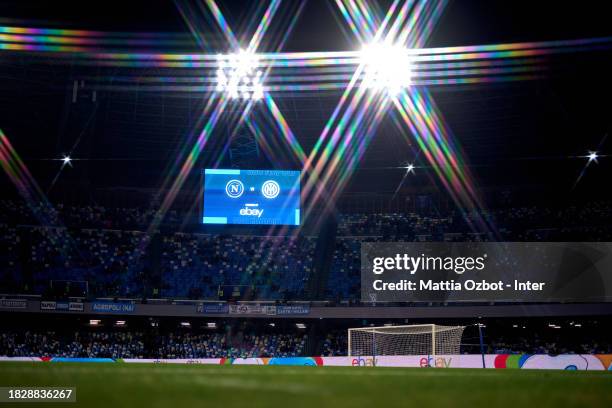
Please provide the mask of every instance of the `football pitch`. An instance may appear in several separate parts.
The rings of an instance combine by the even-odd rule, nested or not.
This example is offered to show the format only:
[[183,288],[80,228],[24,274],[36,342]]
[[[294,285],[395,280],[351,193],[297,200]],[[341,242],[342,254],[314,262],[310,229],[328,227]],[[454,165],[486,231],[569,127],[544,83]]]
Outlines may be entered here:
[[612,407],[612,372],[592,372],[533,370],[429,369],[366,367],[249,366],[229,365],[220,366],[202,365],[96,363],[46,363],[2,362],[0,366],[0,386],[76,386],[77,403],[19,403],[14,406],[27,406],[102,407],[106,408],[129,407],[298,407],[318,408],[325,407],[440,407],[459,406],[472,408],[487,407]]

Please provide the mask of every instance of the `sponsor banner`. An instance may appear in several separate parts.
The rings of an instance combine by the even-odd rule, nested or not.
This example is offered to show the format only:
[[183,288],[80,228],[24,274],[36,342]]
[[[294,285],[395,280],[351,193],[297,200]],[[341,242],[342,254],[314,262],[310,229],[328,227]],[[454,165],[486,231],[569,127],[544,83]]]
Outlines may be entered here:
[[0,309],[23,309],[27,308],[27,300],[25,299],[0,299]]
[[54,357],[49,361],[54,362],[82,362],[89,363],[93,362],[106,363],[114,363],[115,361],[114,359],[110,358],[78,358],[58,357]]
[[219,365],[223,359],[217,358],[208,358],[206,359],[122,359],[121,362],[128,363],[143,363],[166,364],[200,364],[215,365]]
[[[334,365],[360,367],[376,366],[387,367],[404,367],[427,368],[483,368],[482,359],[482,355],[438,355],[434,356],[424,355],[416,355],[412,356],[373,356],[332,357],[332,360],[325,359],[326,365]],[[490,358],[490,362],[494,361]]]
[[612,242],[421,242],[409,243],[399,242],[385,243],[363,242],[361,246],[361,301],[366,302],[436,302],[487,301],[522,302],[612,302]]
[[[430,356],[426,355],[402,356],[305,357],[255,358],[239,358],[233,359],[221,358],[199,359],[119,359],[115,360],[108,358],[57,358],[27,357],[0,357],[0,361],[41,361],[64,362],[114,362],[137,363],[172,364],[248,365],[337,366],[368,367],[374,366],[387,367],[444,368],[483,368],[483,356],[478,353],[468,355],[442,355]],[[492,369],[534,369],[579,370],[605,370],[612,371],[612,354],[586,355],[568,354],[553,356],[538,354],[534,355],[520,354],[511,355],[507,354],[488,354],[484,356],[485,368]]]
[[[214,359],[191,359],[159,360],[125,359],[124,361],[130,363],[145,363],[211,364],[250,365],[335,366],[370,367],[374,366],[385,367],[440,368],[483,368],[483,356],[478,354],[470,355],[442,355],[430,356],[426,355],[400,356],[310,357],[256,358]],[[492,355],[484,355],[485,368],[494,369],[551,369],[574,370],[612,370],[612,355],[560,355],[556,356],[540,355]]]
[[221,359],[220,364],[243,365],[276,365],[299,366],[320,366],[324,365],[323,361],[324,357],[273,357],[271,358],[247,358]]
[[273,305],[247,304],[239,304],[235,305],[229,305],[229,314],[246,315],[276,315],[277,306]]
[[43,360],[39,357],[12,357],[0,356],[0,361],[18,361],[37,362],[42,362]]
[[58,301],[40,301],[40,310],[49,310],[66,311],[70,311],[81,312],[85,309],[83,303],[78,302]]
[[40,304],[40,310],[55,310],[56,308],[56,302],[54,301],[41,301]]
[[[484,355],[485,368],[506,369],[545,369],[578,370],[612,370],[612,355],[559,355],[555,356],[543,355],[529,355],[523,354],[509,355],[505,354],[495,355]],[[433,368],[483,368],[483,355],[466,355],[408,356],[385,356],[335,357],[323,358],[325,365],[346,365],[358,367],[373,366]]]
[[229,313],[229,305],[226,303],[212,303],[214,304],[207,303],[197,305],[196,309],[197,313],[212,314],[225,314]]
[[92,303],[92,312],[111,313],[119,313],[117,314],[126,313],[133,313],[135,309],[135,304],[127,302],[104,302],[99,301]]
[[276,315],[308,315],[310,312],[310,305],[280,305],[276,307]]
[[268,315],[276,315],[277,310],[277,306],[273,305],[264,305],[266,306],[262,306],[262,313]]
[[550,369],[573,370],[607,370],[612,371],[612,355],[559,355],[555,356],[535,354],[535,355],[520,354],[516,355],[501,354],[499,355],[493,355],[493,359],[492,368],[511,369]]
[[69,311],[79,312],[83,312],[84,310],[84,304],[80,302],[70,302],[69,305]]

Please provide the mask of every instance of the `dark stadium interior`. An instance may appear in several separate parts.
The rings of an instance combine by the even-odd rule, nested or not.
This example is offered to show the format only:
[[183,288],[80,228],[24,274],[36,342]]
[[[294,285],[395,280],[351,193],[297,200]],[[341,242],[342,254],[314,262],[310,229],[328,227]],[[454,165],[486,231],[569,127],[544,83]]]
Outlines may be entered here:
[[[199,94],[144,91],[98,91],[96,104],[85,103],[91,91],[108,86],[111,79],[150,73],[129,69],[52,64],[20,54],[5,56],[2,61],[3,91],[0,96],[2,128],[7,135],[18,134],[14,141],[15,147],[43,187],[49,187],[56,173],[58,163],[43,160],[71,152],[75,158],[85,158],[74,171],[65,172],[48,195],[57,200],[100,201],[99,190],[113,190],[122,198],[122,188],[156,191],[178,153],[186,136],[194,132],[194,120],[206,102]],[[612,86],[609,72],[612,67],[606,53],[558,56],[548,80],[480,86],[440,87],[432,91],[440,108],[467,155],[481,188],[527,189],[515,194],[523,199],[546,188],[546,196],[554,195],[554,200],[590,200],[593,196],[608,195],[608,189],[602,188],[610,171],[610,162],[602,160],[576,188],[572,188],[584,162],[566,159],[607,145],[605,138],[610,129],[608,100]],[[450,3],[428,45],[437,46],[594,37],[609,35],[606,12],[597,13],[598,1],[585,8],[554,7],[553,17],[547,3],[523,2],[529,13],[517,12],[523,8],[516,2],[463,1]],[[122,13],[117,17],[112,2],[106,2],[92,13],[89,4],[77,2],[31,2],[9,1],[2,5],[2,16],[8,20],[31,19],[76,28],[82,26],[110,31],[156,31],[185,32],[181,16],[172,2],[161,3],[160,7],[143,7],[144,2],[121,2]],[[403,175],[402,169],[392,169],[408,162],[427,167],[427,163],[413,143],[407,147],[402,133],[390,120],[385,122],[366,153],[346,192],[368,194],[394,192]],[[343,34],[331,7],[308,2],[286,46],[286,50],[319,51],[351,48],[349,33]],[[338,94],[294,94],[278,99],[278,104],[306,152],[311,149],[335,106]],[[255,3],[246,8],[239,0],[220,3],[231,25],[240,25],[257,7]],[[441,188],[430,171],[416,171],[405,189],[435,190]],[[88,79],[79,98],[84,98],[78,105],[67,103],[72,95],[72,81]],[[326,28],[325,35],[303,35],[314,21]],[[226,127],[220,126],[214,136],[219,150],[227,135]],[[198,159],[201,168],[219,157],[213,152]],[[286,168],[297,164],[278,162],[287,156],[279,153],[271,165]],[[261,157],[250,165],[269,168],[266,158]],[[198,191],[183,191],[193,203]],[[143,205],[149,200],[145,191],[137,205]],[[191,187],[196,190],[198,176],[194,173]],[[538,24],[546,15],[547,25]]]
[[[552,55],[545,60],[552,67],[541,80],[432,86],[429,90],[454,137],[485,206],[469,212],[457,206],[409,132],[389,113],[340,193],[313,201],[309,218],[318,221],[288,230],[253,226],[206,226],[200,223],[202,208],[202,168],[300,169],[300,164],[280,136],[269,133],[274,154],[240,152],[238,135],[250,134],[246,124],[236,130],[231,127],[243,106],[229,107],[166,213],[161,214],[162,202],[170,193],[168,181],[180,177],[181,166],[201,130],[208,96],[200,92],[182,92],[149,85],[146,76],[184,76],[187,68],[93,66],[25,52],[0,54],[0,127],[29,170],[45,200],[25,199],[7,172],[0,175],[0,298],[90,304],[98,300],[142,306],[141,312],[128,316],[100,313],[82,313],[0,310],[0,356],[89,357],[175,359],[347,355],[347,329],[352,327],[426,323],[467,325],[460,353],[519,354],[612,354],[612,304],[591,302],[539,304],[420,302],[376,305],[360,300],[361,244],[365,242],[612,242],[612,102],[612,60],[609,47],[583,52]],[[451,1],[426,46],[437,47],[607,37],[612,35],[608,5],[602,1],[575,8],[549,1]],[[6,1],[0,3],[0,24],[123,32],[177,33],[179,47],[155,47],[155,52],[195,52],[199,47],[181,15],[181,8],[205,21],[197,2],[105,1]],[[350,51],[356,47],[333,2],[312,1],[288,3],[281,13],[301,15],[282,49],[288,52]],[[305,152],[312,151],[338,102],[341,91],[283,92],[275,101]],[[196,306],[214,304],[309,305],[311,315],[283,317],[202,316]],[[260,2],[218,1],[230,26],[249,26],[251,16],[265,10]],[[218,31],[202,34],[222,52],[229,51]],[[472,218],[483,218],[495,226],[495,232],[473,228]],[[251,113],[273,128],[262,104]],[[477,324],[483,324],[486,351],[480,348]],[[600,156],[593,164],[587,156],[595,150]],[[392,1],[380,1],[377,6],[386,10]],[[67,154],[73,159],[69,166],[60,162]],[[289,22],[279,18],[277,32]],[[264,40],[262,51],[275,52]]]

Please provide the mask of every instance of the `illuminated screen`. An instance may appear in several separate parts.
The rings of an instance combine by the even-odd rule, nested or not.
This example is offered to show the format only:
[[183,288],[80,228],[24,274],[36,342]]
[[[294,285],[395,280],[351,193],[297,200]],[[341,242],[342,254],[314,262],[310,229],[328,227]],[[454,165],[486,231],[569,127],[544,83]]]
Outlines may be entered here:
[[204,169],[204,195],[202,220],[203,224],[255,224],[278,225],[300,225],[300,171],[262,170],[214,169]]

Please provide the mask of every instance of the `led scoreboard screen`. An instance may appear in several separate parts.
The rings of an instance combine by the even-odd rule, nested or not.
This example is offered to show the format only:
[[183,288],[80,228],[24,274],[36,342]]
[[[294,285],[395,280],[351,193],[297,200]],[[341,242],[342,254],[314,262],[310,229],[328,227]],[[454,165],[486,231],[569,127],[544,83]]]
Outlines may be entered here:
[[204,192],[202,224],[256,224],[279,225],[300,225],[300,171],[264,170],[213,169],[204,169]]

